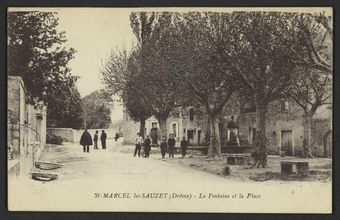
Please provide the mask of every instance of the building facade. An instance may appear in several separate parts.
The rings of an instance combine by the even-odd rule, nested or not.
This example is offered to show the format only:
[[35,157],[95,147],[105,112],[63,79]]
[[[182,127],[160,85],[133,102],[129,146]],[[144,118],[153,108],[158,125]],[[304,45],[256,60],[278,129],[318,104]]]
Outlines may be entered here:
[[[269,154],[279,155],[283,150],[287,156],[301,156],[303,148],[303,127],[304,113],[300,106],[292,99],[281,99],[273,101],[269,104],[267,117],[266,128]],[[252,145],[254,141],[256,132],[256,114],[254,104],[248,103],[242,103],[235,93],[226,105],[219,117],[219,126],[222,146],[228,146],[229,144],[246,145]],[[176,109],[176,114],[171,114],[167,121],[167,134],[173,133],[178,143],[184,135],[189,142],[189,145],[208,145],[208,129],[209,131],[207,116],[199,109],[190,107]],[[332,155],[332,113],[330,109],[326,107],[322,107],[317,112],[312,123],[311,130],[311,134],[312,154],[319,156],[324,156],[326,150],[327,155]],[[139,124],[130,119],[125,110],[122,126],[124,138],[124,143],[131,144],[139,130]],[[152,137],[156,130],[159,134],[159,124],[156,118],[152,117],[146,120],[146,133]],[[233,142],[233,137],[237,138]]]
[[[196,113],[194,108],[190,107],[188,108],[177,108],[174,113],[173,111],[170,115],[167,120],[167,134],[173,134],[178,146],[178,144],[185,136],[190,145],[205,145],[206,143],[205,137],[206,139],[207,122],[202,115]],[[124,137],[124,144],[132,144],[140,128],[140,123],[132,120],[124,109],[123,114],[122,133]],[[146,120],[145,127],[145,134],[151,136],[152,144],[156,144],[160,142],[160,128],[158,120],[153,116]]]
[[28,102],[28,96],[22,78],[17,76],[8,76],[8,89],[7,128],[8,163],[8,170],[9,176],[16,175],[27,172],[30,168],[34,160],[38,158],[40,153],[46,142],[46,106],[40,105],[33,105]]

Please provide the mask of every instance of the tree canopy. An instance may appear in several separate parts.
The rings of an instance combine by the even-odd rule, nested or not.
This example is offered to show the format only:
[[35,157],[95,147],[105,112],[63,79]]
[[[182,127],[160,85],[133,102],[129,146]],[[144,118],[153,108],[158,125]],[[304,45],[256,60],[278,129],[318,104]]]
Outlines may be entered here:
[[[245,12],[239,11],[229,13],[212,12],[192,13],[177,13],[135,12],[130,14],[130,22],[132,30],[136,37],[137,43],[133,53],[117,55],[116,60],[124,61],[124,68],[112,77],[106,77],[114,81],[111,85],[123,81],[115,89],[133,91],[134,96],[125,96],[125,102],[133,101],[137,96],[141,103],[149,108],[150,115],[154,115],[159,121],[164,136],[166,132],[166,121],[169,114],[177,108],[197,103],[204,107],[211,124],[211,142],[219,139],[218,118],[232,94],[238,89],[237,95],[246,95],[245,99],[256,106],[257,146],[261,147],[260,152],[266,154],[266,124],[269,102],[285,97],[292,92],[292,85],[298,86],[302,83],[301,79],[314,78],[305,83],[309,85],[329,78],[328,76],[319,78],[321,74],[332,75],[332,30],[331,19],[323,14],[295,13],[281,12]],[[220,143],[215,143],[210,147],[216,151],[211,154],[219,156],[220,148]],[[298,69],[305,69],[302,74]]]
[[43,102],[48,105],[47,111],[48,115],[48,126],[69,127],[79,128],[81,125],[81,113],[80,96],[75,84],[78,77],[73,76],[68,65],[69,61],[74,57],[75,51],[73,48],[67,48],[63,45],[67,40],[64,32],[57,32],[58,20],[56,13],[46,12],[8,12],[8,74],[22,77],[29,95],[31,103]]
[[111,122],[111,115],[110,117],[111,111],[110,104],[106,98],[101,91],[97,90],[86,96],[82,98],[81,102],[82,101],[84,112],[83,117],[85,118],[82,120],[86,121],[86,128],[90,129],[99,128],[107,128],[110,126]]

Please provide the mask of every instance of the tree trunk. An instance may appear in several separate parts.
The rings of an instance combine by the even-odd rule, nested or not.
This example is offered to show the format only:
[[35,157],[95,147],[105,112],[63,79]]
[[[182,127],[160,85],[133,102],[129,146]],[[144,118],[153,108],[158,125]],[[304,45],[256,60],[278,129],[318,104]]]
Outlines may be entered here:
[[209,119],[210,123],[210,141],[209,152],[208,157],[214,157],[212,158],[218,157],[216,158],[221,158],[221,143],[220,139],[219,122],[218,117],[215,115],[211,115]]
[[255,148],[259,148],[258,149],[260,153],[260,159],[261,157],[265,166],[267,162],[267,148],[266,127],[266,121],[267,117],[268,103],[266,103],[263,97],[258,97],[255,99],[256,103],[256,129],[257,129],[255,137]]
[[143,139],[145,138],[145,119],[141,119],[140,122],[140,129],[139,130],[141,131],[139,131]]
[[208,115],[207,127],[206,136],[206,140],[209,145],[208,152],[208,157],[211,157],[212,155],[211,135],[211,119]]
[[158,120],[160,127],[161,133],[160,131],[161,137],[162,138],[167,138],[167,117],[162,117],[158,118]]
[[303,151],[302,156],[305,157],[313,157],[311,150],[311,146],[310,142],[311,138],[311,123],[312,117],[309,113],[305,113],[305,117],[303,125]]

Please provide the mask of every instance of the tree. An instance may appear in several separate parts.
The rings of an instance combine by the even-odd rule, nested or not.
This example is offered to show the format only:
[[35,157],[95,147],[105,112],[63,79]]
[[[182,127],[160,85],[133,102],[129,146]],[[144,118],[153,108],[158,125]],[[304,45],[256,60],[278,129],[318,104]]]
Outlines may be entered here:
[[123,97],[123,101],[126,108],[126,110],[128,114],[133,120],[141,122],[140,123],[140,127],[139,132],[144,139],[145,135],[145,129],[146,119],[150,117],[151,115],[152,109],[145,102],[143,98],[138,96],[133,90],[125,90],[124,96]]
[[86,128],[108,128],[111,123],[111,118],[110,116],[111,112],[109,103],[107,101],[101,91],[95,91],[81,99],[84,107],[83,107],[85,112],[84,116],[84,120],[86,120]]
[[80,95],[76,87],[75,86],[76,78],[73,79],[75,80],[71,80],[67,83],[61,84],[61,86],[56,87],[52,90],[47,93],[48,106],[47,111],[47,127],[58,127],[80,129],[83,124],[83,119],[82,115],[83,111]]
[[144,138],[145,126],[145,120],[151,116],[152,111],[145,101],[142,92],[143,88],[139,84],[138,77],[140,74],[140,65],[141,67],[139,56],[137,50],[130,52],[126,50],[120,50],[116,49],[116,50],[112,52],[109,58],[103,65],[101,72],[103,76],[103,81],[105,88],[104,90],[107,97],[111,97],[114,95],[118,95],[123,102],[126,108],[127,112],[132,119],[140,122],[140,133]]
[[128,70],[130,74],[130,77],[128,81],[125,86],[124,91],[122,98],[126,108],[127,112],[132,119],[140,122],[140,127],[139,132],[144,139],[145,136],[145,123],[146,119],[152,115],[152,109],[150,105],[148,105],[147,101],[141,93],[146,89],[140,86],[139,78],[141,73],[141,65],[139,56],[138,51],[131,54],[128,64]]
[[253,96],[256,109],[256,124],[259,134],[255,137],[261,152],[266,153],[267,149],[266,136],[266,124],[268,108],[268,103],[281,97],[287,89],[291,82],[291,73],[295,66],[289,56],[292,48],[294,50],[300,46],[298,41],[291,37],[290,33],[294,30],[294,26],[289,24],[292,15],[288,13],[268,12],[233,12],[233,20],[228,22],[228,25],[232,24],[233,27],[227,31],[222,31],[223,34],[216,43],[220,55],[216,66],[221,71],[231,73],[231,77],[235,77],[242,82],[244,88],[250,91]]
[[130,14],[130,23],[133,31],[136,36],[139,45],[137,45],[140,57],[140,71],[137,75],[139,88],[130,88],[139,93],[147,105],[151,107],[152,113],[157,119],[160,125],[161,131],[161,137],[167,137],[167,128],[166,123],[170,113],[180,103],[179,94],[182,92],[177,87],[181,82],[180,77],[178,77],[179,72],[173,62],[171,55],[169,57],[169,51],[172,51],[174,45],[178,45],[173,38],[176,34],[176,26],[175,28],[173,17],[171,13],[155,13],[138,12]]
[[296,14],[292,14],[291,20],[289,21],[291,25],[295,26],[295,27],[290,34],[292,38],[293,36],[299,42],[300,48],[296,49],[290,48],[290,53],[289,55],[293,62],[299,66],[304,67],[311,68],[317,70],[322,74],[332,74],[333,72],[332,56],[333,50],[332,45],[333,37],[332,16],[326,16],[325,13],[301,14],[294,13]]
[[174,47],[178,49],[173,55],[173,59],[177,59],[177,68],[182,69],[184,73],[180,76],[185,82],[183,86],[188,87],[191,91],[183,94],[185,98],[190,97],[192,92],[195,98],[205,109],[208,119],[210,139],[209,157],[221,157],[221,143],[219,123],[219,116],[231,96],[236,89],[236,81],[229,77],[231,75],[224,72],[215,70],[215,58],[217,54],[216,48],[210,43],[216,41],[221,35],[220,23],[222,20],[221,15],[217,13],[187,13],[182,15],[180,26],[180,47]]
[[303,156],[308,157],[313,157],[311,151],[311,123],[316,112],[318,108],[324,105],[331,104],[331,94],[332,78],[330,74],[322,74],[317,70],[313,68],[307,68],[301,67],[296,70],[293,78],[293,82],[289,89],[288,93],[304,111],[303,144],[304,151],[303,152]]
[[32,98],[37,98],[46,102],[47,94],[50,90],[55,88],[68,81],[71,77],[70,70],[67,66],[69,60],[73,58],[75,51],[73,48],[67,49],[61,45],[66,42],[65,32],[58,33],[56,29],[58,23],[58,19],[54,13],[46,12],[8,12],[8,74],[22,76],[25,83],[26,87]]
[[48,126],[73,127],[79,127],[81,124],[80,117],[81,111],[80,96],[75,84],[77,78],[71,75],[71,71],[67,66],[69,61],[73,58],[75,51],[73,48],[65,48],[62,44],[66,42],[65,32],[58,32],[56,28],[58,24],[58,19],[55,13],[45,12],[8,12],[8,74],[22,77],[30,98],[30,102],[36,104],[41,101],[48,105],[47,109],[48,119]]

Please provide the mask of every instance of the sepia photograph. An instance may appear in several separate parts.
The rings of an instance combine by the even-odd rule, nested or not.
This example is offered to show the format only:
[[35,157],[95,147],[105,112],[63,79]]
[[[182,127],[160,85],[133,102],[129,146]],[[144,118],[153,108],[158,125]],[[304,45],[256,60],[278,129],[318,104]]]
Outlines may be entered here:
[[8,7],[7,12],[7,145],[8,211],[77,212],[267,213],[332,213],[333,135],[333,9],[329,7],[142,7],[135,8],[94,7]]

